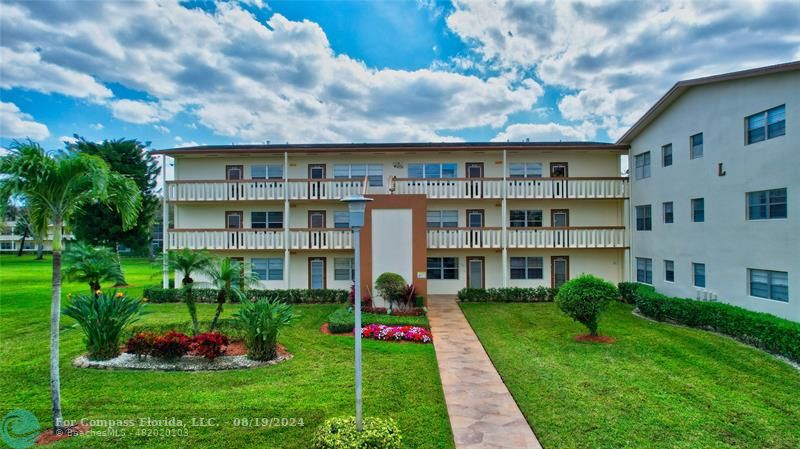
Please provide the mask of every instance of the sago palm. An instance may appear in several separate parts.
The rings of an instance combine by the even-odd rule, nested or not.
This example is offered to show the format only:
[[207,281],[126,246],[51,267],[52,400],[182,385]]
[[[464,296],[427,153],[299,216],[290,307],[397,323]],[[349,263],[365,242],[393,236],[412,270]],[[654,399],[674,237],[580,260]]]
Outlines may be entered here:
[[48,229],[52,225],[52,291],[50,333],[50,379],[54,433],[62,429],[63,423],[60,399],[59,348],[59,331],[61,307],[61,254],[63,243],[63,228],[69,225],[75,213],[87,205],[99,202],[111,205],[121,214],[123,227],[127,228],[134,224],[141,206],[141,196],[135,182],[111,170],[106,162],[95,156],[66,153],[51,154],[32,141],[12,143],[9,153],[0,158],[0,208],[5,208],[12,199],[25,204],[29,211],[29,218],[35,232],[41,235],[47,235]]
[[213,256],[206,250],[195,251],[185,248],[180,251],[170,253],[169,264],[170,269],[183,274],[182,283],[184,291],[184,299],[191,317],[194,335],[199,334],[199,327],[196,308],[192,290],[194,282],[192,276],[196,273],[206,274],[213,268]]
[[83,282],[88,284],[93,295],[98,296],[102,281],[111,281],[118,285],[125,284],[125,279],[117,258],[111,248],[101,247],[95,247],[85,243],[81,242],[71,245],[64,253],[64,273],[69,281]]
[[213,286],[219,290],[217,298],[217,306],[214,317],[210,326],[209,333],[215,329],[224,307],[225,302],[235,299],[242,301],[246,299],[244,291],[246,287],[256,284],[259,279],[246,265],[230,258],[231,257],[225,257],[212,267],[207,273]]

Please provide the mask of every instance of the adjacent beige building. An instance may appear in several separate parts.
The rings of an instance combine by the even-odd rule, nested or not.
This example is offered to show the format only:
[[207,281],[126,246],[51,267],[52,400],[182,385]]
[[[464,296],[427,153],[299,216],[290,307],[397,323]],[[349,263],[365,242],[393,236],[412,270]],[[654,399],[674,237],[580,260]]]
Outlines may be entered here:
[[155,152],[174,159],[174,179],[166,182],[167,201],[174,214],[174,229],[165,230],[167,249],[206,249],[247,262],[258,275],[264,288],[350,288],[353,276],[353,240],[342,196],[364,192],[371,199],[362,238],[362,276],[365,293],[379,274],[388,270],[401,274],[423,294],[454,294],[463,287],[556,286],[581,273],[593,273],[616,283],[626,278],[628,178],[620,176],[620,158],[627,153],[627,145],[592,143],[434,143],[428,144],[272,145],[209,146],[162,150]]

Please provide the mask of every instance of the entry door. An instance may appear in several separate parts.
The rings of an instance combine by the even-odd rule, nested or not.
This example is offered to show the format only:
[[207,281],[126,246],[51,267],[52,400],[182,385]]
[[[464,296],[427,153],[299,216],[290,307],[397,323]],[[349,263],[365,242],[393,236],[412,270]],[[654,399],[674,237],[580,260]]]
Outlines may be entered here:
[[309,283],[309,288],[314,289],[322,289],[326,288],[326,258],[322,257],[312,257],[308,259]]
[[554,198],[563,198],[567,196],[567,190],[568,164],[565,162],[552,162],[550,165],[550,178],[564,178],[562,179],[553,179],[553,188],[552,193]]
[[467,257],[467,264],[468,268],[467,273],[467,284],[468,288],[484,288],[485,280],[484,261],[484,257],[474,256],[476,257]]
[[467,228],[476,228],[469,230],[469,242],[472,248],[477,248],[482,247],[482,236],[484,224],[484,210],[480,209],[481,210],[466,210],[467,224]]
[[326,187],[325,183],[320,181],[326,178],[326,164],[308,164],[309,191],[308,193],[310,199],[320,199],[326,197],[325,192]]
[[551,285],[554,289],[559,287],[569,280],[569,256],[551,256]]
[[[568,228],[569,224],[569,209],[551,209],[551,227],[556,228]],[[557,229],[553,231],[554,233],[554,243],[556,247],[566,247],[568,240],[568,229]]]
[[229,230],[227,239],[229,248],[238,248],[242,244],[239,230],[243,228],[243,211],[225,211],[225,227]]
[[311,179],[325,179],[326,175],[326,164],[308,164],[308,177]]
[[326,227],[326,211],[322,210],[310,210],[308,213],[309,241],[310,248],[326,248],[326,234],[324,230]]
[[473,180],[467,181],[468,197],[475,198],[481,198],[483,191],[483,183],[482,179],[484,176],[484,163],[480,162],[469,162],[465,164],[465,170],[467,178],[476,178]]
[[[226,180],[233,181],[238,181],[244,179],[244,169],[242,165],[226,165],[225,176],[226,174]],[[227,187],[228,191],[229,199],[234,200],[239,199],[240,195],[240,189],[242,186],[237,182],[230,182]]]

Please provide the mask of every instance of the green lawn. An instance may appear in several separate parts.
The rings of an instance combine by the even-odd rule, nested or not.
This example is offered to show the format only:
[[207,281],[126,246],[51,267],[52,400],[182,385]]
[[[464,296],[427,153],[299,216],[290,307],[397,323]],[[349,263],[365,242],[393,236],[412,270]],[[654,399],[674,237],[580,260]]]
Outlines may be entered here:
[[748,448],[800,448],[800,371],[757,350],[707,332],[651,322],[632,315],[630,306],[615,303],[600,321],[600,334],[614,336],[618,341],[611,345],[577,343],[571,337],[587,331],[563,315],[553,303],[527,304],[484,304],[468,303],[461,307],[539,439],[546,448]]
[[[144,427],[116,428],[126,432],[126,436],[95,436],[70,439],[53,446],[68,448],[132,447],[153,448],[190,447],[217,448],[243,447],[308,449],[315,429],[327,417],[353,414],[353,338],[322,335],[318,329],[337,305],[308,305],[295,307],[301,316],[279,339],[294,355],[294,359],[279,365],[249,370],[204,373],[107,371],[73,368],[69,362],[84,350],[80,330],[71,328],[72,320],[65,319],[61,342],[62,399],[65,419],[161,419],[175,417],[187,424],[194,418],[214,418],[214,427],[188,427],[188,437],[136,436]],[[0,256],[0,416],[15,407],[31,410],[43,425],[49,425],[48,331],[50,298],[50,260],[34,261],[32,256],[16,257]],[[449,448],[453,445],[432,345],[397,344],[367,340],[364,344],[364,415],[395,418],[403,432],[405,445],[409,448]],[[131,294],[139,296],[145,286],[159,284],[158,269],[144,260],[126,259],[123,263]],[[189,321],[184,304],[149,304],[141,323],[177,323]],[[304,426],[254,427],[233,425],[246,418],[292,418],[303,421]],[[209,320],[213,314],[213,305],[200,304],[200,319]],[[89,287],[67,283],[63,293],[84,293]],[[228,305],[223,316],[231,316],[237,307]],[[104,426],[95,426],[95,430],[105,430]]]

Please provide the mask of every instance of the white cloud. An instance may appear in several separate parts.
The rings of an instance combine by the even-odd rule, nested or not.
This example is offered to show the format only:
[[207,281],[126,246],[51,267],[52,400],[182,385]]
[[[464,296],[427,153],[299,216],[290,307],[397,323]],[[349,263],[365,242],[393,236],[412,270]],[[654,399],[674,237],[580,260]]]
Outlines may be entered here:
[[41,123],[35,121],[31,115],[23,112],[18,108],[16,104],[8,102],[0,102],[0,136],[8,138],[19,139],[29,138],[35,140],[42,140],[48,137],[50,133],[47,126]]
[[115,101],[111,103],[111,108],[113,116],[121,120],[137,124],[144,124],[156,122],[170,118],[173,115],[161,105],[156,103],[134,100],[123,99]]
[[497,134],[492,140],[497,142],[514,141],[546,141],[550,142],[565,141],[580,141],[591,140],[595,137],[597,129],[594,125],[589,122],[585,122],[579,125],[573,126],[554,123],[540,124],[513,124],[509,126],[503,131]]
[[69,144],[73,144],[73,143],[77,142],[78,138],[77,140],[74,136],[62,136],[58,138],[58,141],[61,142]]
[[89,124],[90,128],[94,129],[99,131],[104,129],[104,125],[103,124],[98,122],[99,123]]
[[170,129],[164,126],[160,125],[154,125],[154,128],[158,131],[163,134],[168,134],[171,132]]

